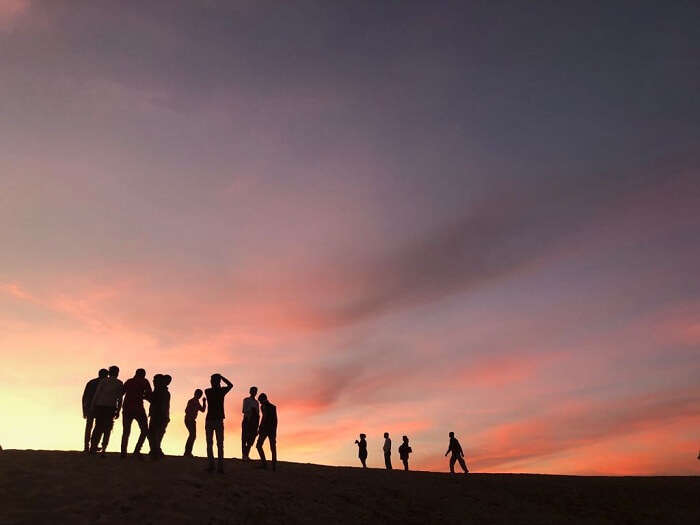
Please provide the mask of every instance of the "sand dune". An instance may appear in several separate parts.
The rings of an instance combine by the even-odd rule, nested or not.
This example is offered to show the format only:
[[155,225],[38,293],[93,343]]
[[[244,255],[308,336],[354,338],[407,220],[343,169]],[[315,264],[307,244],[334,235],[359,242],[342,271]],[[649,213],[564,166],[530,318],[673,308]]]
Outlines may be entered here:
[[583,477],[536,475],[475,474],[452,476],[438,473],[371,470],[289,463],[281,463],[277,472],[256,470],[254,464],[229,459],[225,475],[205,473],[205,460],[168,457],[155,463],[110,455],[103,459],[70,452],[4,450],[0,454],[0,523],[139,523],[201,523],[208,524],[231,523],[400,523],[404,524],[449,523],[700,523],[700,477]]

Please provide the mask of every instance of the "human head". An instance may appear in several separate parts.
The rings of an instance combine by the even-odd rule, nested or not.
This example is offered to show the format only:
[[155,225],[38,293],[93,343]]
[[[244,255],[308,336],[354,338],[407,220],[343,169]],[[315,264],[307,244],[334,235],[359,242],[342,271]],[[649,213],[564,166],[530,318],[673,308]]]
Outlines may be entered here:
[[454,432],[449,432],[449,436],[450,438],[454,438]]
[[146,372],[144,369],[140,368],[135,371],[135,376],[133,377],[143,378],[146,376]]
[[389,438],[389,433],[387,432],[384,433],[384,438]]
[[108,374],[108,370],[104,368],[103,368],[98,371],[98,376],[99,378],[103,378],[107,377]]
[[265,403],[268,401],[267,396],[265,393],[261,393],[258,397],[259,402],[264,404]]
[[255,386],[251,386],[249,390],[250,395],[254,398],[256,395],[258,391],[258,388]]
[[171,383],[172,379],[173,378],[169,375],[167,374],[163,376],[163,383],[166,387]]
[[221,383],[221,374],[217,373],[211,375],[210,382],[211,382],[211,386],[215,388],[219,388]]
[[366,438],[366,434],[362,433],[361,432],[360,437],[361,439],[365,439]]
[[194,397],[197,399],[201,398],[203,394],[203,391],[200,389],[196,389],[194,392]]
[[108,375],[111,377],[115,378],[118,377],[119,373],[119,367],[115,365],[110,366],[110,367],[108,371]]
[[153,378],[153,381],[154,387],[158,387],[161,386],[162,382],[162,378],[163,378],[162,374],[155,374]]
[[409,440],[407,436],[405,435],[402,437],[403,441],[407,443]]

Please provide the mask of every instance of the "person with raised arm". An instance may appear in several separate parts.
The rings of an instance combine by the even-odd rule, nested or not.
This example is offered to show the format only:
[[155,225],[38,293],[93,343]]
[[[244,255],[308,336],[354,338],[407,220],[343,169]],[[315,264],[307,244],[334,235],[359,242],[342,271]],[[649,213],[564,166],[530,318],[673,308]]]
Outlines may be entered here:
[[359,435],[360,439],[355,441],[355,443],[358,447],[358,456],[361,462],[363,468],[367,468],[366,464],[366,460],[368,455],[367,451],[367,447],[366,434],[362,433]]
[[[213,440],[216,435],[218,457],[217,472],[224,473],[223,463],[224,455],[224,421],[225,417],[224,406],[224,399],[227,393],[233,388],[233,384],[219,373],[215,373],[210,377],[211,387],[205,390],[206,400],[208,404],[208,408],[205,423],[205,430],[207,449],[207,455],[209,462],[207,471],[214,472]],[[227,386],[221,387],[222,382]]]

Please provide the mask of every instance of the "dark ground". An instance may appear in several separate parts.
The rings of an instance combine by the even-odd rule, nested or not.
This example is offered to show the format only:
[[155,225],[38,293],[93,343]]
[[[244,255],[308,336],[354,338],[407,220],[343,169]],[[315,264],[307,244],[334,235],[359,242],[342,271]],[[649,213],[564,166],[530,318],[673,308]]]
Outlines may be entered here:
[[277,472],[255,470],[254,465],[228,459],[226,475],[205,473],[205,460],[168,457],[155,463],[110,455],[103,459],[72,452],[0,451],[0,523],[131,523],[141,525],[152,523],[279,523],[390,523],[413,524],[442,523],[529,523],[639,524],[643,523],[700,524],[700,477],[583,477],[540,475],[475,474],[452,476],[440,473],[410,472],[320,466],[308,464],[281,463]]

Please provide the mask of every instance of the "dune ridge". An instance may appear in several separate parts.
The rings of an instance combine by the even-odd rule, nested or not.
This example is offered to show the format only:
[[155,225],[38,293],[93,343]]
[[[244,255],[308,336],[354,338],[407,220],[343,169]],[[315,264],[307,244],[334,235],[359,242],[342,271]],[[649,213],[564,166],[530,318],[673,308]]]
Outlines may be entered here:
[[524,474],[455,474],[391,471],[280,462],[278,472],[257,470],[254,463],[226,460],[227,474],[206,474],[204,458],[166,457],[157,462],[120,459],[118,454],[109,454],[103,459],[76,452],[3,450],[0,455],[0,524],[72,523],[169,523],[241,524],[250,523],[400,523],[404,524],[449,523],[700,523],[700,477],[585,477]]

